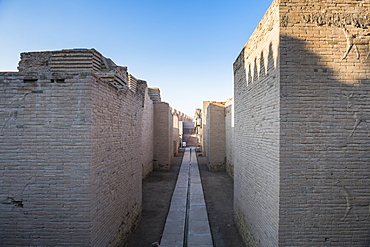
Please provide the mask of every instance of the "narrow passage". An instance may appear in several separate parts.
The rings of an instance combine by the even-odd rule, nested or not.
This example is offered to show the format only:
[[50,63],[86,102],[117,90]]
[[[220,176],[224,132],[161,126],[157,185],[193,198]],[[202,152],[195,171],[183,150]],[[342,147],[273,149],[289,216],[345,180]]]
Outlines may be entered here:
[[213,245],[211,234],[203,192],[197,160],[195,148],[186,148],[183,158],[178,177],[164,229],[163,235],[160,246],[163,247],[189,247],[193,246],[202,247],[212,247]]

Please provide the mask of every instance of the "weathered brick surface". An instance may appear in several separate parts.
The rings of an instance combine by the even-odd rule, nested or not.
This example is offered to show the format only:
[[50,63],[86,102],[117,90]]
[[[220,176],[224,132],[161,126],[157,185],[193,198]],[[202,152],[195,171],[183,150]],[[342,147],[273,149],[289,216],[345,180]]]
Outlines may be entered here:
[[[369,218],[370,202],[370,134],[370,81],[369,32],[370,22],[370,1],[313,1],[303,2],[281,1],[280,19],[284,20],[281,29],[280,61],[281,67],[281,107],[280,111],[281,125],[280,134],[281,138],[280,149],[280,198],[282,202],[280,208],[280,216],[279,243],[285,246],[289,243],[298,246],[310,242],[316,245],[339,246],[368,246],[370,242],[370,222]],[[353,45],[348,54],[348,48]]]
[[155,170],[160,170],[169,171],[173,155],[173,150],[172,152],[173,144],[173,138],[172,134],[173,130],[172,115],[171,109],[168,103],[164,102],[154,102],[154,124],[153,157],[153,165]]
[[51,74],[32,74],[32,81],[29,74],[9,73],[0,73],[0,119],[1,123],[0,160],[0,241],[2,246],[91,246],[90,236],[91,218],[90,164],[92,156],[90,149],[91,103],[91,73],[72,73],[64,74],[65,81],[60,83],[50,81],[56,78]]
[[[0,188],[0,246],[115,246],[124,244],[127,240],[139,221],[141,209],[141,191],[142,169],[147,173],[152,169],[153,147],[153,107],[146,83],[138,82],[140,90],[134,92],[127,87],[126,68],[121,67],[116,70],[114,63],[108,59],[100,57],[96,50],[81,49],[82,55],[78,51],[69,51],[23,54],[26,60],[20,63],[21,73],[0,73]],[[61,69],[59,62],[70,64],[70,72],[47,72],[56,68]],[[53,66],[46,68],[48,59],[56,53]],[[91,70],[71,72],[85,66]],[[74,65],[75,54],[81,63]],[[42,73],[37,71],[37,66],[41,67]]]
[[210,103],[207,108],[206,121],[206,143],[207,163],[208,169],[212,171],[225,170],[226,150],[226,142],[225,119],[225,102],[221,103]]
[[124,88],[119,90],[111,84],[104,82],[99,77],[94,77],[92,83],[92,93],[91,98],[92,107],[91,118],[92,122],[91,129],[91,152],[92,154],[90,175],[91,179],[91,213],[92,227],[91,231],[92,241],[92,246],[115,246],[126,242],[135,227],[139,221],[141,213],[141,184],[142,176],[141,157],[140,153],[141,147],[141,131],[142,107],[140,95],[134,92],[128,88]]
[[235,82],[235,211],[236,219],[246,241],[255,246],[368,246],[370,241],[369,229],[370,189],[370,169],[368,165],[370,158],[369,126],[370,112],[369,98],[370,90],[370,66],[368,29],[370,25],[369,1],[274,1],[234,64]]
[[141,122],[142,126],[141,137],[142,138],[141,145],[142,145],[141,149],[141,153],[139,154],[142,158],[142,174],[143,178],[147,177],[153,169],[153,149],[154,127],[154,109],[153,102],[150,98],[149,94],[149,90],[145,81],[139,80],[138,83],[138,93],[142,95],[142,117]]
[[202,149],[202,154],[203,156],[207,156],[207,117],[207,109],[210,103],[218,103],[222,104],[224,102],[208,101],[203,101],[202,112],[202,124],[200,128],[200,138]]
[[173,130],[172,131],[172,144],[173,156],[178,156],[179,147],[180,141],[180,130],[179,126],[180,122],[179,123],[179,118],[178,114],[176,110],[173,110],[172,115]]
[[226,162],[225,164],[227,173],[232,177],[234,176],[234,156],[233,158],[234,152],[234,113],[233,98],[231,98],[226,101],[225,106],[225,142],[226,140],[225,147]]
[[200,137],[202,149],[202,155],[205,156],[206,156],[207,147],[206,144],[206,133],[207,115],[207,108],[210,102],[211,101],[203,101],[202,110],[202,124],[200,129],[200,133],[201,137]]

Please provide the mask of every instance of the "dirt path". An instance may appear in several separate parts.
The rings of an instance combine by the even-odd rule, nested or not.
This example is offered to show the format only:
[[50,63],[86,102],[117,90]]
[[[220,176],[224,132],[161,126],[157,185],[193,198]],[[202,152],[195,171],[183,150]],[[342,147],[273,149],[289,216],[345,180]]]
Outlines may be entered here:
[[180,165],[182,160],[183,152],[180,152],[178,157],[174,158],[172,163],[170,172],[157,171],[153,171],[148,178],[143,180],[143,194],[142,215],[142,219],[139,226],[134,235],[132,240],[128,246],[133,247],[151,247],[152,242],[160,242],[161,237],[169,208],[172,195],[175,186]]
[[[163,231],[165,222],[170,204],[172,194],[176,183],[178,171],[181,164],[183,152],[179,152],[179,157],[175,157],[170,172],[153,171],[149,177],[143,180],[143,203],[142,220],[131,241],[128,247],[150,247],[153,242],[159,242]],[[198,162],[200,169],[201,176],[213,239],[214,247],[237,247],[244,246],[238,233],[233,220],[233,180],[224,172],[209,172],[206,167],[206,157],[198,157]]]

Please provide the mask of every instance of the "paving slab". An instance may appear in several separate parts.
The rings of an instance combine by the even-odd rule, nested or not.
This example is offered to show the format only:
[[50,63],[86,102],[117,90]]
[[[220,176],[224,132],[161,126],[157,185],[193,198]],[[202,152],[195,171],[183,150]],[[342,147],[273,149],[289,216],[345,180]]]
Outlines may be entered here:
[[207,211],[201,182],[199,169],[197,161],[195,148],[186,148],[173,195],[161,242],[161,247],[175,247],[179,246],[184,247],[209,247],[213,246],[212,237],[209,224]]

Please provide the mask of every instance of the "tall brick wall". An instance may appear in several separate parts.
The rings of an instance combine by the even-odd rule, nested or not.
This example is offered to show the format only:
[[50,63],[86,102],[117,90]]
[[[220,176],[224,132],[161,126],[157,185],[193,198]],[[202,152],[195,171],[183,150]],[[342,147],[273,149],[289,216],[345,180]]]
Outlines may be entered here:
[[117,88],[96,77],[92,82],[92,92],[91,99],[92,107],[91,117],[92,121],[91,130],[91,151],[92,155],[91,164],[91,215],[92,227],[91,231],[92,241],[92,246],[115,246],[126,242],[139,222],[141,215],[141,185],[142,175],[141,156],[139,152],[141,149],[141,136],[142,102],[140,96],[128,88],[117,90]]
[[281,67],[281,91],[280,116],[281,120],[280,165],[280,220],[279,241],[280,245],[307,245],[311,243],[318,245],[345,246],[368,246],[370,242],[370,222],[369,218],[370,206],[370,106],[369,102],[370,90],[370,37],[369,32],[370,24],[370,1],[309,1],[294,3],[287,1],[281,1],[280,13],[281,27],[280,61]]
[[234,158],[234,204],[235,218],[244,240],[251,246],[278,246],[279,220],[279,135],[280,131],[279,100],[280,95],[278,50],[279,42],[279,20],[278,3],[276,0],[270,7],[234,64],[235,139]]
[[[134,92],[127,87],[127,68],[123,67],[116,68],[111,60],[103,57],[95,50],[80,49],[51,52],[24,53],[19,65],[20,73],[0,73],[0,124],[1,128],[0,157],[0,211],[0,241],[2,246],[114,246],[125,243],[139,221],[141,209],[141,188],[142,172],[148,173],[152,169],[153,147],[153,107],[146,84],[138,80],[140,90]],[[63,63],[66,64],[66,72],[61,72]]]
[[234,177],[234,159],[233,155],[234,145],[234,113],[233,98],[231,98],[226,101],[225,106],[225,154],[226,158],[225,163],[226,170],[230,177]]
[[141,121],[142,127],[141,135],[142,141],[141,153],[139,154],[142,158],[142,174],[143,178],[147,177],[153,169],[153,154],[154,118],[154,111],[153,102],[150,98],[149,93],[149,89],[146,82],[138,79],[138,93],[142,95],[142,117]]
[[203,156],[207,156],[207,117],[207,109],[210,103],[218,103],[222,104],[224,102],[208,101],[203,101],[202,112],[202,124],[200,127],[200,138],[202,149],[202,154]]
[[369,125],[369,91],[370,66],[368,28],[370,24],[368,12],[370,3],[366,1],[274,1],[234,64],[235,86],[235,218],[245,240],[253,246],[368,246],[370,241],[369,228],[370,169],[368,165],[370,158]]
[[221,170],[225,170],[226,148],[226,143],[225,120],[225,103],[210,103],[207,108],[206,131],[206,143],[207,163],[208,169],[214,171]]
[[173,144],[173,131],[172,114],[171,109],[168,103],[164,102],[154,102],[154,128],[153,153],[154,151],[153,165],[155,170],[160,170],[169,171],[173,155],[173,150],[172,152]]
[[[0,241],[2,246],[91,246],[91,195],[90,186],[91,182],[90,167],[92,156],[90,148],[91,130],[91,73],[67,73],[63,75],[47,73],[32,74],[12,73],[0,73],[0,115],[1,137],[0,160]],[[63,77],[64,81],[55,82],[58,76]]]

